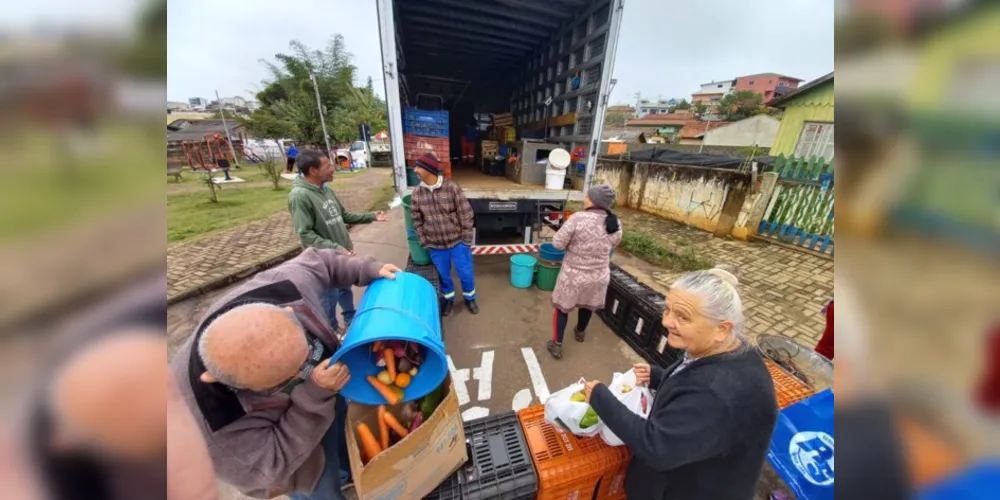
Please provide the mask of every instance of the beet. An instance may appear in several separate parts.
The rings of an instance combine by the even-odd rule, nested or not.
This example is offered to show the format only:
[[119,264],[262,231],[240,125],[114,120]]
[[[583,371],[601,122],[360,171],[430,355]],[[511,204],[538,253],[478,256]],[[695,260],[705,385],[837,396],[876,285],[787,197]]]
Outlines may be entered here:
[[419,367],[423,361],[423,357],[420,353],[418,344],[407,342],[405,346],[403,355],[398,357],[402,359],[406,359],[411,365],[411,367]]
[[417,415],[414,419],[410,426],[409,431],[410,432],[414,432],[422,423],[423,417],[422,413],[417,412],[419,413]]
[[407,358],[403,357],[398,360],[397,366],[397,371],[401,373],[406,372],[408,373],[413,366],[411,362]]

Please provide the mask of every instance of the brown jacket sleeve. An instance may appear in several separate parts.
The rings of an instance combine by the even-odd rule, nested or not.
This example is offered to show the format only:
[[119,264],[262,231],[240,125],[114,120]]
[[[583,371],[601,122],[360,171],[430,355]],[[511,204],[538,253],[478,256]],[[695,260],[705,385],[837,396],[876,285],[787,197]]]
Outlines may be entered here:
[[424,215],[421,209],[416,192],[411,195],[411,216],[416,234],[421,245],[425,247],[429,244],[424,229]]
[[455,198],[455,202],[458,213],[461,229],[461,239],[463,243],[471,246],[473,241],[474,213],[472,208],[462,189],[457,184],[451,183],[452,194]]

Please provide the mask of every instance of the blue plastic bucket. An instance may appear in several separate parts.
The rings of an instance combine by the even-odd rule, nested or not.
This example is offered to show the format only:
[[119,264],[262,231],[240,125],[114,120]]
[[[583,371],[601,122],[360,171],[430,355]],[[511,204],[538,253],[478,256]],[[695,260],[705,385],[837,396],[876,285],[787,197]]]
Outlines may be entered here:
[[556,248],[552,243],[544,243],[540,245],[539,253],[541,260],[554,263],[558,263],[563,260],[565,252]]
[[342,395],[350,401],[368,405],[385,404],[385,399],[367,381],[367,375],[375,376],[383,369],[376,366],[375,355],[371,351],[371,344],[376,341],[400,340],[418,343],[423,347],[424,361],[410,385],[404,389],[404,401],[410,401],[424,396],[442,384],[448,371],[444,345],[442,340],[437,292],[433,285],[423,277],[412,273],[399,272],[394,280],[379,279],[369,285],[362,299],[342,345],[332,358],[332,362],[342,361],[350,370],[351,378],[341,391]]
[[512,286],[523,289],[530,288],[532,284],[537,260],[535,257],[525,254],[516,254],[511,257],[511,282]]

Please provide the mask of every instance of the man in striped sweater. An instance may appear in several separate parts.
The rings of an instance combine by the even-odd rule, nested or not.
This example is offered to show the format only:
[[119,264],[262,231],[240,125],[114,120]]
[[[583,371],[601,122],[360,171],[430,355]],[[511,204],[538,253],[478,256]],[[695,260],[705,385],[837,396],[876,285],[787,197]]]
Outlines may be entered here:
[[429,251],[432,260],[440,275],[441,291],[445,300],[441,313],[446,316],[452,312],[455,298],[455,289],[452,277],[452,263],[460,280],[463,297],[469,310],[475,315],[480,311],[477,303],[471,250],[474,218],[473,210],[460,187],[442,175],[438,159],[429,152],[416,161],[415,169],[422,182],[412,195],[411,208],[414,227],[421,245]]

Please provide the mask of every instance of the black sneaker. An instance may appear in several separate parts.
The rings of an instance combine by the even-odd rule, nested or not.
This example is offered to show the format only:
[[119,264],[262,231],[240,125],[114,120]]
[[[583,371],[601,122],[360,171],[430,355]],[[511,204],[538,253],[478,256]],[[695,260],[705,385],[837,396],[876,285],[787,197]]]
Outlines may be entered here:
[[479,308],[475,300],[468,300],[467,299],[466,304],[469,310],[472,314],[478,314],[479,312]]
[[449,316],[451,313],[453,308],[454,302],[452,301],[445,301],[442,307],[442,316]]

